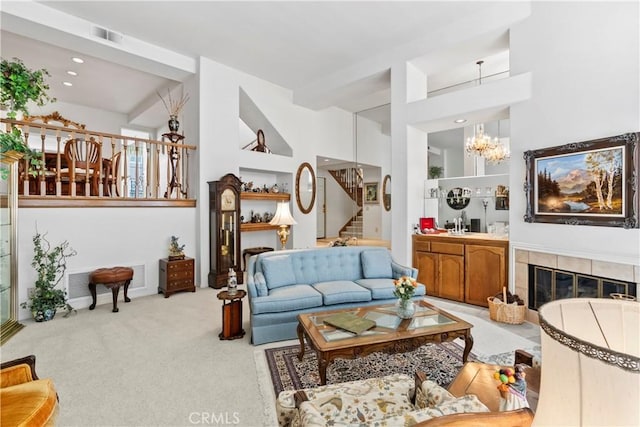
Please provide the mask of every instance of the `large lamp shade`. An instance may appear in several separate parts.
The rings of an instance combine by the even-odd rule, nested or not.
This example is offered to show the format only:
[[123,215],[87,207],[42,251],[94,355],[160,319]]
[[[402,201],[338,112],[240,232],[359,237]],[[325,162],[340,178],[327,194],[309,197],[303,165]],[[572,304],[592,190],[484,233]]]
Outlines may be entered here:
[[575,298],[554,301],[543,305],[539,310],[542,351],[541,380],[538,405],[533,422],[533,426],[640,426],[640,306],[639,302],[608,299]]

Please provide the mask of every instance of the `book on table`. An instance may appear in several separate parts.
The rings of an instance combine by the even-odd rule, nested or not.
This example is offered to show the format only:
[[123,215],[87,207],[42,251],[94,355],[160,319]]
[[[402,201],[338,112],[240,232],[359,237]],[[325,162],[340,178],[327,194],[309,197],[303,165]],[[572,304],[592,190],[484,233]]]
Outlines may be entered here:
[[329,325],[357,334],[359,334],[376,326],[376,322],[375,321],[359,317],[352,313],[337,313],[322,320]]

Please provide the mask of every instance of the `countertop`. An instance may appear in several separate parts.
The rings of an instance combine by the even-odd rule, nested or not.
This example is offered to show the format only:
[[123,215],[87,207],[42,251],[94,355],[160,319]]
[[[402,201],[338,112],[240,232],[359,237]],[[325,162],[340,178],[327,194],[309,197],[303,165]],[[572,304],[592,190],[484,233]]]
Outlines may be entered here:
[[437,233],[415,234],[415,236],[422,237],[426,237],[434,239],[447,238],[459,239],[470,240],[485,240],[504,241],[508,242],[509,240],[508,236],[500,236],[493,234],[477,232],[466,232],[466,233],[457,235],[453,234],[445,233]]

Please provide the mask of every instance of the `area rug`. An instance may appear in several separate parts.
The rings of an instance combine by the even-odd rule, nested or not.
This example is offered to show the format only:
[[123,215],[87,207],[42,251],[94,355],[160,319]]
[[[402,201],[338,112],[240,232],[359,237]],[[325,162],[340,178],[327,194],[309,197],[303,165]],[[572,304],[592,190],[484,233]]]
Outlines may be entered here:
[[[453,380],[463,365],[462,358],[463,348],[455,342],[425,344],[412,352],[390,354],[377,352],[361,358],[353,359],[336,359],[329,366],[327,370],[327,383],[336,383],[382,376],[394,373],[404,373],[413,377],[416,370],[421,370],[426,373],[429,379],[445,387]],[[283,390],[293,390],[318,386],[319,382],[319,375],[316,354],[307,345],[302,362],[298,360],[300,345],[291,345],[277,348],[264,349],[276,396]],[[478,360],[473,352],[468,357],[469,361]]]

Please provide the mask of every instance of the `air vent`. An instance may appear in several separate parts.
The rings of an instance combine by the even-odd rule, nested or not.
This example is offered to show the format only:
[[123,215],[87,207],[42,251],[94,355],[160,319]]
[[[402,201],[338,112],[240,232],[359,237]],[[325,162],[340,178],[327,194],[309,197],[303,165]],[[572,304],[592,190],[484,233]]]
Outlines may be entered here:
[[104,40],[110,41],[114,43],[121,43],[123,36],[122,34],[109,30],[105,28],[94,26],[92,29],[92,34],[95,36]]

